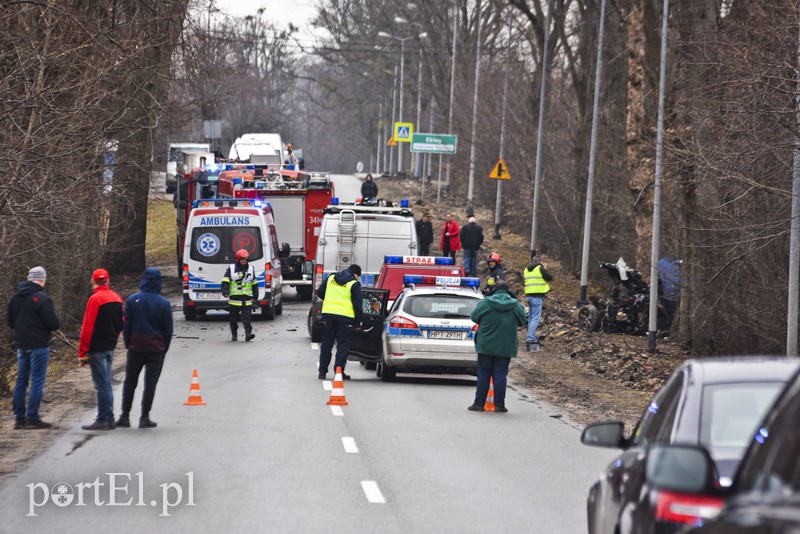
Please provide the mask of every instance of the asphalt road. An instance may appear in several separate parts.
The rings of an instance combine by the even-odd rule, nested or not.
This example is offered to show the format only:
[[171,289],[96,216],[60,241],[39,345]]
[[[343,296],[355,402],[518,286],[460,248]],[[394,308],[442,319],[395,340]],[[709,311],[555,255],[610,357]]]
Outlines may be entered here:
[[[159,424],[157,429],[137,429],[140,384],[131,418],[135,428],[91,433],[79,428],[94,418],[92,410],[29,467],[0,486],[0,532],[84,532],[89,528],[111,533],[144,529],[165,532],[505,532],[577,533],[585,531],[585,499],[589,486],[614,453],[580,446],[578,429],[566,421],[562,411],[515,390],[509,390],[506,414],[467,412],[476,385],[473,377],[400,376],[395,384],[384,384],[361,365],[350,363],[344,390],[348,406],[328,407],[331,383],[316,379],[317,347],[309,341],[304,324],[309,303],[298,301],[289,289],[283,315],[272,321],[256,321],[254,342],[229,342],[227,314],[209,314],[203,321],[187,322],[177,311],[175,339],[167,356],[151,416]],[[195,368],[205,406],[184,406]],[[120,391],[117,387],[114,405],[119,406]],[[341,189],[355,185],[345,178]]]

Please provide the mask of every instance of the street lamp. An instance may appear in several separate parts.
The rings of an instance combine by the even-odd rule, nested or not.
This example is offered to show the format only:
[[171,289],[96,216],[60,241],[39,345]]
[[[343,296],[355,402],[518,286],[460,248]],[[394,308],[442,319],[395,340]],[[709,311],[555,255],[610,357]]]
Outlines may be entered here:
[[[406,37],[400,37],[389,34],[382,31],[377,34],[381,37],[392,39],[400,42],[401,46],[400,67],[400,79],[398,122],[403,122],[403,96],[404,74],[404,42],[413,38],[419,38],[421,39],[427,36],[426,32]],[[403,173],[402,156],[402,145],[398,142],[398,152],[397,173]],[[402,23],[407,22],[402,17],[395,17],[395,22]],[[392,127],[394,128],[394,123]]]

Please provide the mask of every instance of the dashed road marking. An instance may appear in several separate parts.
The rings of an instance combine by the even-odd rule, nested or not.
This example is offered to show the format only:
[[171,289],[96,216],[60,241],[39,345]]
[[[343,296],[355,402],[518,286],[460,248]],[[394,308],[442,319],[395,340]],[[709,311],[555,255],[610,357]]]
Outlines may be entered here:
[[319,343],[315,342],[311,342],[310,344],[311,346],[311,350],[319,350],[320,348]]
[[375,503],[384,504],[386,501],[377,484],[377,482],[373,481],[361,481],[361,485],[364,492],[367,498],[368,502]]
[[358,453],[359,451],[357,446],[353,437],[341,437],[345,452],[350,453]]
[[331,411],[334,416],[342,416],[345,414],[344,413],[341,406],[335,405],[331,405],[330,407]]

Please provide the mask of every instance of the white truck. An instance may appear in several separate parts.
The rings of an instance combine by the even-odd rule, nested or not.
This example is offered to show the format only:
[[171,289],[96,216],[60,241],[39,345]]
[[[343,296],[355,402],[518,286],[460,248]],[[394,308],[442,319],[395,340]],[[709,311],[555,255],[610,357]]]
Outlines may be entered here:
[[398,207],[389,201],[350,203],[339,203],[335,197],[326,209],[319,231],[313,280],[314,296],[308,315],[307,327],[313,341],[319,341],[322,328],[321,309],[322,301],[316,297],[317,290],[327,277],[357,263],[361,268],[361,285],[365,288],[375,286],[386,256],[415,256],[418,246],[415,221],[407,200],[403,200]]
[[[214,156],[210,149],[209,143],[178,142],[169,144],[169,151],[167,161],[165,184],[166,193],[174,193],[177,186],[177,179],[178,167],[183,164],[189,169],[199,165],[199,158],[202,156],[207,158],[207,163],[214,163]],[[193,155],[197,157],[192,158]]]
[[284,147],[280,134],[276,133],[248,133],[241,136],[235,140],[230,149],[229,158],[232,161],[248,162],[255,165],[269,165],[279,169],[283,164],[286,156]]

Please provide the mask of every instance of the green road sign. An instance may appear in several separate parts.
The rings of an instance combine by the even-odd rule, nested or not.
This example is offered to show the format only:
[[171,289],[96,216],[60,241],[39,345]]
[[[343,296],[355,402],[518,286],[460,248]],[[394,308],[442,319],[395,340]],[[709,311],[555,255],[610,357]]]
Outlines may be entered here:
[[426,133],[412,133],[411,140],[410,151],[413,152],[442,154],[455,154],[457,149],[457,135]]

